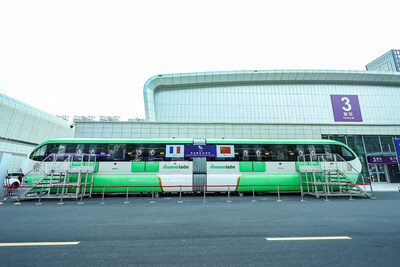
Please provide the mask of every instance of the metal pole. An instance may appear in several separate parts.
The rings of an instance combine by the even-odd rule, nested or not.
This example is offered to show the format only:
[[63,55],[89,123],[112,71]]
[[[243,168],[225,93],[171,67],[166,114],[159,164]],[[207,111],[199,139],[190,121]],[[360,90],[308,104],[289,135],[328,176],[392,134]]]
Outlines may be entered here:
[[[79,205],[83,205],[84,204],[83,199],[83,194],[85,193],[81,192],[81,198],[80,202],[76,203]],[[85,191],[85,187],[83,187],[83,191]]]
[[352,198],[351,189],[350,191],[350,186],[348,183],[348,189],[350,197],[349,200],[355,200]]
[[258,201],[255,199],[255,194],[254,185],[252,185],[252,190],[253,198],[251,202],[254,203]]
[[305,202],[304,197],[304,192],[302,180],[301,173],[300,176],[300,184],[301,198],[300,202]]
[[181,198],[182,190],[182,186],[180,185],[179,197],[179,201],[178,199],[177,203],[182,204],[183,202]]
[[38,203],[35,203],[35,205],[41,205],[44,203],[41,203],[42,191],[43,187],[41,187],[40,189],[39,200],[38,198]]
[[207,203],[206,198],[206,187],[205,184],[203,188],[204,194],[202,203]]
[[152,201],[151,199],[150,204],[155,204],[156,203],[154,199],[154,186],[153,184],[152,191]]
[[364,188],[365,193],[366,191],[366,189],[364,176],[362,176],[362,180]]
[[16,205],[20,205],[21,204],[20,201],[21,191],[22,191],[20,186],[19,194],[18,195],[17,202],[13,204]]
[[373,189],[372,188],[372,184],[370,180],[370,185],[371,195],[371,199],[376,199],[374,196]]
[[105,186],[103,186],[102,199],[102,201],[98,204],[103,205],[105,204],[104,199],[105,190]]
[[277,185],[278,198],[277,202],[282,202],[282,200],[280,198],[280,192],[279,185]]
[[60,201],[60,202],[56,204],[60,205],[64,205],[63,201],[64,189],[64,184],[63,186],[61,194]]
[[331,201],[328,199],[328,195],[327,186],[325,183],[324,187],[325,195],[326,197],[324,201],[327,202]]
[[0,200],[0,204],[1,206],[4,202],[4,198],[6,187],[7,186],[3,186],[2,192]]
[[230,199],[230,187],[228,184],[228,198],[227,203],[232,203],[232,201]]
[[128,202],[129,192],[129,187],[128,185],[126,195],[126,199],[124,203],[125,204],[130,204],[129,200]]

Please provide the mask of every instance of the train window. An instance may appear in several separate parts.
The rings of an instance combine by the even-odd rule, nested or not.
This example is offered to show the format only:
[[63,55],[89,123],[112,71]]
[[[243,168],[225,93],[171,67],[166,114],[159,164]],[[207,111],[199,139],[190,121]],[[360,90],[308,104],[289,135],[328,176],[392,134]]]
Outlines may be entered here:
[[53,156],[58,152],[59,144],[48,144],[46,150],[46,152],[44,156],[45,158],[42,160],[49,161],[53,161]]
[[266,160],[269,161],[288,161],[289,159],[288,151],[287,146],[286,144],[275,144],[273,145],[267,145],[265,146],[266,152]]
[[307,144],[305,150],[305,154],[311,155],[307,158],[310,159],[310,157],[312,161],[317,161],[316,148],[314,144]]
[[37,161],[41,161],[43,160],[47,149],[47,145],[43,145],[38,148],[30,155],[30,159]]
[[66,152],[66,144],[59,144],[58,151],[57,149],[56,155],[57,153],[56,160],[57,161],[65,161],[63,160],[67,159],[67,155],[65,154]]
[[57,154],[65,154],[66,150],[66,144],[60,144],[57,151]]
[[332,154],[331,146],[328,144],[324,144],[323,147],[323,151],[320,153],[328,154]]
[[[250,155],[252,154],[252,150],[250,146],[251,145],[236,145],[234,146],[235,150],[235,161],[249,161],[250,159]],[[227,158],[223,158],[223,160],[227,160]]]
[[251,144],[238,144],[234,145],[235,151],[235,157],[229,158],[222,157],[220,158],[208,158],[207,161],[289,161],[287,160],[295,161],[295,145],[277,144],[276,145],[270,144],[255,145]]
[[255,145],[253,148],[254,153],[253,156],[252,161],[266,161],[267,159],[266,151],[265,147],[259,145]]
[[346,147],[342,146],[341,147],[341,155],[344,159],[344,160],[348,161],[356,159],[355,158],[354,154],[349,151]]
[[[165,158],[166,148],[166,144],[151,144],[147,145],[147,156],[148,154],[147,160],[150,161],[162,161],[167,160],[169,159]],[[181,158],[177,158],[173,160],[182,160]]]
[[[122,144],[120,143],[118,144],[105,144],[104,146],[105,150],[104,155],[105,155],[103,159],[106,160],[123,161],[125,160],[126,152],[126,144]],[[102,156],[102,151],[101,154]]]
[[144,161],[146,160],[145,153],[146,148],[144,144],[127,144],[126,153],[126,159],[130,161]]
[[[338,145],[332,145],[331,146],[330,145],[331,149],[333,155],[339,155],[342,156],[341,149],[342,148]],[[342,161],[342,158],[340,157],[336,157],[336,161]],[[333,156],[332,160],[334,161],[335,160],[334,156]]]
[[99,144],[95,144],[95,143],[93,144],[89,144],[88,149],[86,152],[88,154],[95,154],[99,152],[100,152],[99,149]]
[[76,153],[76,148],[77,144],[71,143],[70,143],[66,144],[66,146],[65,153],[72,154]]
[[305,153],[304,145],[300,144],[297,144],[296,147],[296,155],[298,160],[304,160],[303,156]]
[[287,145],[288,155],[288,160],[291,161],[296,161],[297,159],[295,153],[295,145],[291,145],[289,144]]
[[82,154],[84,150],[85,146],[85,144],[77,144],[74,153],[78,154]]

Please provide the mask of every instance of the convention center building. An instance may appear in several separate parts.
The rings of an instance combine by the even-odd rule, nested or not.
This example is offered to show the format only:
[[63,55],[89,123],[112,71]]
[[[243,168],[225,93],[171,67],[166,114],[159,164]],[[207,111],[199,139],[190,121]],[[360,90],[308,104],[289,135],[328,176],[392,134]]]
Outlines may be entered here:
[[348,145],[356,152],[363,164],[362,176],[371,178],[373,182],[400,182],[400,176],[392,139],[400,136],[400,72],[310,70],[252,70],[246,71],[208,72],[159,75],[149,78],[144,87],[144,94],[146,121],[104,121],[76,122],[75,137],[84,138],[195,138],[205,139],[209,138],[234,139],[330,139],[339,141]]

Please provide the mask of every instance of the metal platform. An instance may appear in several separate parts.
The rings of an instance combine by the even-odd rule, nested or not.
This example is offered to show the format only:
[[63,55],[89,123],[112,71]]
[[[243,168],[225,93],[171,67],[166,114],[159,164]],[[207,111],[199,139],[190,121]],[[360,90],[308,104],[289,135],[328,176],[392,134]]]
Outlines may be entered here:
[[302,195],[311,195],[317,198],[324,197],[333,197],[340,196],[373,198],[373,192],[370,184],[370,192],[367,192],[363,181],[364,188],[348,177],[349,173],[357,176],[357,180],[360,174],[351,164],[343,159],[340,155],[334,154],[306,154],[298,157],[298,171],[300,175],[300,186]]
[[[26,174],[18,192],[18,200],[37,199],[56,199],[71,198],[77,200],[84,197],[91,196],[93,188],[93,181],[96,165],[96,156],[91,154],[51,154],[45,158],[42,162],[36,164],[32,170]],[[39,175],[44,173],[41,178],[37,179],[35,176]],[[57,161],[61,156],[64,160],[62,161]]]

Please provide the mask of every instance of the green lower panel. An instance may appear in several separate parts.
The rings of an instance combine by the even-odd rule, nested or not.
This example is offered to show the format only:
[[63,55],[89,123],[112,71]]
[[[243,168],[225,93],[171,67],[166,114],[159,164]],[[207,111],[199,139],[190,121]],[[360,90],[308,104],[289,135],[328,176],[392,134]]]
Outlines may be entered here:
[[[280,191],[296,190],[300,190],[299,185],[299,174],[244,174],[240,177],[238,186],[237,191],[251,191],[254,184],[254,191],[277,191],[277,186],[275,185],[280,185]],[[293,186],[286,186],[288,185],[295,185]]]
[[[282,191],[299,191],[300,189],[300,182],[299,175],[297,174],[270,174],[270,181],[271,185],[279,185],[279,190]],[[272,186],[270,190],[271,191],[277,191],[277,186]]]
[[270,190],[268,186],[262,186],[265,185],[269,185],[269,180],[268,175],[264,174],[244,174],[240,176],[238,186],[236,191],[252,191],[253,186],[254,184],[254,190],[257,191],[268,191]]
[[[105,190],[106,193],[116,192],[120,192],[124,193],[128,190],[126,186],[138,186],[136,187],[130,187],[128,192],[151,192],[154,185],[154,192],[163,192],[161,180],[157,175],[153,174],[128,174],[124,175],[102,174],[95,174],[93,180],[93,191],[94,193],[98,192],[99,193],[103,192],[104,185],[106,187]],[[33,180],[36,181],[42,178],[42,175],[30,175],[27,177],[28,183],[32,187],[34,183]],[[78,178],[78,175],[70,175],[69,182],[76,182]],[[77,189],[73,188],[69,188],[64,191],[66,193],[75,193]],[[57,189],[52,189],[51,193],[57,193]],[[91,179],[91,175],[88,175],[88,182],[90,183]],[[90,192],[90,186],[87,187],[86,192]],[[34,191],[40,191],[40,189],[34,189]],[[85,176],[82,177],[85,179]],[[61,189],[58,190],[61,192]]]
[[151,192],[154,185],[154,192],[163,192],[161,180],[157,175],[151,174],[138,174],[116,175],[103,174],[101,175],[95,175],[94,180],[94,185],[93,192],[97,192],[101,193],[103,191],[103,187],[106,185],[105,192],[126,192],[128,187],[120,187],[123,186],[139,186],[137,187],[130,187],[128,192]]

